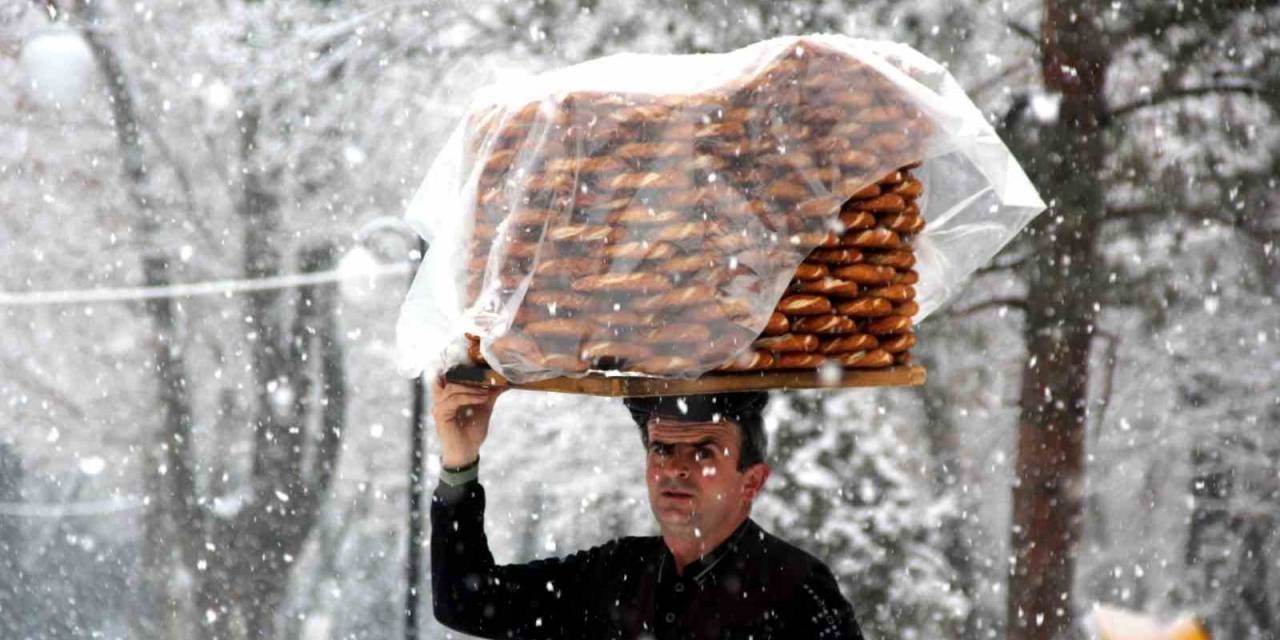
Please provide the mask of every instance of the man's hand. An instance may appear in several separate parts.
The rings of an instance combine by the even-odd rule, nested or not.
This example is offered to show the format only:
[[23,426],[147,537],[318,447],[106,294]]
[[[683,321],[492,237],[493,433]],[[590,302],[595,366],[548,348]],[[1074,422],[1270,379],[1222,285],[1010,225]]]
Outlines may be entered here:
[[442,375],[433,380],[431,392],[432,402],[431,411],[442,448],[442,462],[444,466],[454,468],[465,466],[475,461],[479,454],[479,450],[486,437],[493,408],[497,398],[507,389],[472,386],[445,382]]

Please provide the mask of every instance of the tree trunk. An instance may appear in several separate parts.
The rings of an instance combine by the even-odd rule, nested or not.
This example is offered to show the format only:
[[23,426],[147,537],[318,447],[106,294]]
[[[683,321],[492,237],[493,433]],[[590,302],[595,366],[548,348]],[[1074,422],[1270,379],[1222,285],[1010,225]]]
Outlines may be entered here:
[[233,612],[228,605],[235,601],[230,592],[230,587],[237,579],[220,560],[216,554],[211,554],[212,565],[207,566],[195,584],[194,604],[194,614],[198,620],[196,637],[200,640],[230,640],[235,637]]
[[[247,638],[273,638],[293,565],[315,525],[332,480],[345,421],[346,410],[344,357],[338,332],[335,288],[334,284],[299,286],[294,302],[292,326],[285,328],[286,299],[280,290],[253,291],[246,296],[246,319],[256,394],[253,409],[253,458],[250,501],[216,545],[231,552],[235,576],[244,583],[235,596],[236,611],[246,626]],[[280,225],[279,199],[270,187],[279,177],[255,168],[246,172],[239,209],[244,225],[244,273],[249,278],[271,277],[281,273],[278,230]],[[336,261],[336,247],[327,244],[302,251],[298,261],[303,273],[331,269]],[[251,107],[243,120],[241,150],[244,166],[253,166],[261,113]]]
[[1046,0],[1042,38],[1044,85],[1062,93],[1058,122],[1042,130],[1041,146],[1053,150],[1039,172],[1052,205],[1032,230],[1035,254],[1044,257],[1029,265],[1026,321],[1023,330],[1028,352],[1022,378],[1013,499],[1010,575],[1006,615],[1009,639],[1017,640],[1048,640],[1066,638],[1075,632],[1073,592],[1076,548],[1081,532],[1085,429],[1087,418],[1090,349],[1095,326],[1100,260],[1097,248],[1100,227],[1106,211],[1101,176],[1106,148],[1100,129],[1106,113],[1104,90],[1109,54],[1099,21],[1101,8],[1061,0]]
[[[170,593],[173,558],[178,544],[189,558],[200,538],[199,531],[175,532],[168,516],[172,513],[186,514],[179,522],[195,521],[194,481],[188,462],[190,458],[192,409],[185,381],[185,365],[174,306],[169,298],[151,298],[143,305],[151,323],[150,344],[152,366],[157,378],[157,392],[161,423],[144,457],[144,487],[148,499],[144,508],[143,588],[144,616],[133,616],[135,632],[141,637],[174,637],[182,628],[174,615],[181,602]],[[170,259],[154,238],[162,226],[150,190],[141,137],[141,126],[123,64],[98,31],[98,22],[95,4],[81,1],[76,8],[86,27],[80,31],[92,52],[110,97],[113,127],[120,151],[127,192],[137,216],[138,245],[146,248],[143,263],[144,284],[151,288],[171,285]]]

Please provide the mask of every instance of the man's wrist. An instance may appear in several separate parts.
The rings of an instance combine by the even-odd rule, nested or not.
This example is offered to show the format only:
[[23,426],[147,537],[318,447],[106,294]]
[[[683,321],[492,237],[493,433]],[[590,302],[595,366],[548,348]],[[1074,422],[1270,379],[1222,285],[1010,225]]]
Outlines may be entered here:
[[479,459],[479,453],[475,452],[470,454],[452,454],[442,453],[440,457],[442,467],[447,470],[460,470],[471,466],[477,463]]
[[471,462],[461,466],[450,466],[442,460],[442,467],[440,476],[440,480],[444,483],[451,486],[458,486],[478,479],[479,459],[478,453]]

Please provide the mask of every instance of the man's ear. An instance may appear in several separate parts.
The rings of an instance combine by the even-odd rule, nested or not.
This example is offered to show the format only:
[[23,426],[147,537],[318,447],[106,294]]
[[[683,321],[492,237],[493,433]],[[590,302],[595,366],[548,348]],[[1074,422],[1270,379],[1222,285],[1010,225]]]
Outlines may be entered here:
[[771,473],[771,467],[766,463],[761,462],[751,466],[744,473],[744,493],[748,500],[753,500],[762,490]]

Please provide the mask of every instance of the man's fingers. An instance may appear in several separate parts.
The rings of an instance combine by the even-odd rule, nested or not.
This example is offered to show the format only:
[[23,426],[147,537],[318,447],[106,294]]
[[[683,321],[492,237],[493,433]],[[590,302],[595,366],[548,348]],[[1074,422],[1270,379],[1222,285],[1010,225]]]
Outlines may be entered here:
[[452,407],[471,406],[486,406],[490,404],[489,400],[484,396],[463,395],[459,396],[454,396],[445,401],[442,406]]
[[444,381],[440,388],[445,392],[461,390],[470,391],[484,391],[488,388],[471,384],[459,383]]
[[442,390],[442,394],[465,393],[483,393],[485,389],[464,384],[449,383],[444,386]]
[[501,392],[486,388],[472,387],[464,385],[451,385],[439,396],[441,400],[454,401],[465,401],[469,400],[478,403],[493,402]]
[[457,427],[468,428],[476,417],[491,411],[497,397],[506,389],[453,383],[446,382],[435,390],[433,412],[437,418],[447,423],[455,423]]
[[464,397],[487,397],[486,393],[483,389],[471,387],[466,385],[449,385],[444,388],[439,397],[443,398]]
[[452,415],[462,418],[468,419],[476,415],[477,410],[487,410],[492,407],[495,396],[480,390],[463,390],[447,393],[437,401],[436,410],[444,412],[444,415]]

